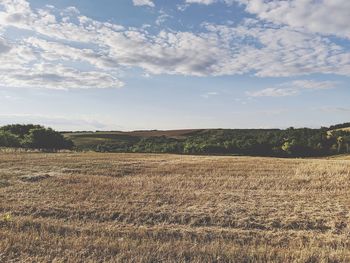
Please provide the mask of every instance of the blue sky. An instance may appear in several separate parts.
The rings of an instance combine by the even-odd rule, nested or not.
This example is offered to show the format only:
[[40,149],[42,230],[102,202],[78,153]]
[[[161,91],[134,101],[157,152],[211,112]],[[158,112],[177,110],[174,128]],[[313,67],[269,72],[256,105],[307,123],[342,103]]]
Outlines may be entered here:
[[117,0],[83,1],[1,0],[0,8],[0,125],[11,123],[38,123],[61,130],[120,130],[198,128],[226,128],[317,127],[350,121],[350,27],[350,1],[305,0],[273,1],[259,0]]

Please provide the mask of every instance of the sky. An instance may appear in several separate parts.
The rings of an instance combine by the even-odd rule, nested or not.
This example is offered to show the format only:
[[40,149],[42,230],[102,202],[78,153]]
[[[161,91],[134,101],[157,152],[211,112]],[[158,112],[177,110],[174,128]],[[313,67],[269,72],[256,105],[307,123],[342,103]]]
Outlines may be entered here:
[[350,0],[344,0],[109,0],[59,0],[0,0],[0,125],[15,123],[32,123],[41,124],[59,130],[123,130],[213,128],[263,128],[318,127],[350,121]]

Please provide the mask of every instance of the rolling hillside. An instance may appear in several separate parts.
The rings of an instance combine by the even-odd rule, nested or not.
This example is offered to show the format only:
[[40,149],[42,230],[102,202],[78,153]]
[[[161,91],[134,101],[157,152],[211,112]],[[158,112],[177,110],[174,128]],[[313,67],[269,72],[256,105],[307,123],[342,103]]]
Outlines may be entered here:
[[[289,128],[284,130],[278,129],[205,129],[157,131],[159,130],[123,132],[119,131],[76,132],[64,133],[65,137],[73,141],[77,150],[88,150],[102,152],[128,152],[151,153],[207,154],[223,154],[289,157],[307,157],[326,156],[349,152],[350,139],[349,128],[343,124],[339,124],[328,128],[313,129],[305,128]],[[337,141],[340,136],[342,141]]]
[[336,130],[341,131],[350,132],[350,127],[346,127],[348,128],[343,128],[338,129]]
[[171,130],[165,131],[155,130],[133,131],[128,132],[116,131],[108,131],[86,132],[80,132],[64,133],[65,137],[72,140],[76,146],[80,149],[90,149],[102,144],[108,144],[119,145],[126,144],[130,145],[138,142],[142,139],[148,138],[163,137],[170,139],[183,140],[189,136],[193,135],[203,130],[195,129],[185,129],[183,130]]

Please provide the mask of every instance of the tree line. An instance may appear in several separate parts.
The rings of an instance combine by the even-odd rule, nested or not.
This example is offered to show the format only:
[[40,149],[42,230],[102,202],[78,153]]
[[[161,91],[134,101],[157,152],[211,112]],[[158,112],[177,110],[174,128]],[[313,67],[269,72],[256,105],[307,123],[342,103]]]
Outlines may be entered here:
[[230,154],[260,156],[293,157],[301,157],[324,156],[350,152],[350,133],[345,131],[338,130],[334,131],[328,128],[314,129],[303,128],[299,129],[291,128],[284,130],[275,129],[271,130],[261,129],[238,130],[240,129],[231,130],[223,129],[198,131],[185,139],[177,139],[164,136],[160,137],[156,137],[142,138],[135,142],[103,143],[96,146],[94,150],[102,152],[132,152],[155,153],[201,154]]
[[60,133],[50,128],[46,128],[42,126],[30,124],[28,125],[15,124],[13,125],[8,125],[0,127],[0,147],[17,147],[33,149],[59,150],[66,149],[73,149],[74,145],[72,141],[67,139]]
[[[84,134],[84,138],[98,138],[105,142],[97,144],[88,144],[84,146],[83,150],[91,150],[101,152],[125,152],[158,153],[197,154],[225,154],[261,156],[292,157],[301,157],[324,156],[350,152],[350,132],[341,129],[343,128],[350,127],[350,123],[346,123],[328,127],[330,128],[323,127],[319,129],[299,128],[297,129],[292,127],[284,130],[278,129],[221,129],[199,130],[192,133],[183,138],[173,138],[165,136],[155,137],[141,137],[109,134],[89,133]],[[69,149],[82,150],[82,148],[75,147],[73,141],[64,137],[61,133],[45,127],[31,124],[27,125],[14,124],[0,127],[0,147],[18,147],[34,149],[43,149],[54,150]],[[116,140],[111,141],[112,137]],[[113,137],[118,136],[117,139]]]

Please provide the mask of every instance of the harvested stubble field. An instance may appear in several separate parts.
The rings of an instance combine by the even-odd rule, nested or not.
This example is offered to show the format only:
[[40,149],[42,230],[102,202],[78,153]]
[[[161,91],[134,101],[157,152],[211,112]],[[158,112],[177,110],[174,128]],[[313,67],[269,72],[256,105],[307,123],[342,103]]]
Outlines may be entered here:
[[350,262],[350,160],[345,157],[341,159],[307,159],[303,160],[243,157],[216,157],[164,155],[75,153],[46,154],[42,153],[0,153],[0,262],[199,262]]

